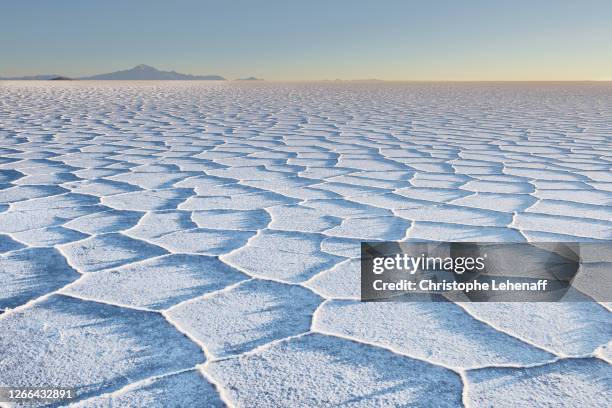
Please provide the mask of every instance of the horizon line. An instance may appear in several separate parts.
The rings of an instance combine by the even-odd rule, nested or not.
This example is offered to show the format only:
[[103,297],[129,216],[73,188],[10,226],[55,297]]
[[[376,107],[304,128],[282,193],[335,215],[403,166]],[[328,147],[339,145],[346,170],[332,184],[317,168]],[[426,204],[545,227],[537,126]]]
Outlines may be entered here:
[[[433,83],[447,82],[458,83],[524,83],[531,82],[535,83],[598,82],[612,82],[612,78],[608,79],[391,79],[369,78],[359,78],[351,79],[337,78],[331,79],[327,78],[311,79],[271,79],[259,78],[252,80],[241,78],[228,79],[219,74],[223,79],[147,79],[88,79],[85,77],[70,77],[59,74],[40,74],[36,75],[29,75],[6,77],[0,76],[0,81],[36,81],[34,82],[49,81],[58,82],[56,78],[63,78],[59,82],[67,81],[102,82],[199,82],[234,82],[298,82],[400,82]],[[44,79],[19,79],[22,78],[34,78],[38,76],[51,76],[54,78]]]
[[[540,82],[544,83],[555,82],[611,82],[612,78],[607,75],[587,78],[559,78],[549,77],[545,79],[516,76],[518,77],[482,79],[466,76],[462,78],[443,77],[433,78],[422,77],[418,78],[399,78],[387,77],[380,78],[375,75],[366,75],[354,78],[344,78],[340,75],[331,75],[325,78],[300,78],[266,79],[271,82],[340,82],[344,81],[351,82],[415,82],[419,83],[436,82],[466,82],[470,83],[491,82],[497,83],[512,82]],[[99,74],[84,75],[80,74],[71,76],[56,72],[37,74],[20,74],[4,77],[0,74],[0,80],[50,80],[54,79],[75,80],[114,80],[116,79],[96,79],[92,77],[144,70],[166,74],[175,74],[184,76],[203,77],[217,77],[213,80],[238,81],[266,80],[263,75],[258,77],[252,73],[242,76],[235,76],[231,79],[219,74],[198,74],[177,72],[175,68],[170,70],[157,68],[151,65],[141,63],[131,68],[120,69]],[[209,79],[190,78],[178,79],[170,78],[167,80],[200,81]],[[119,79],[115,80],[147,80],[147,79]],[[150,80],[166,80],[160,78]]]

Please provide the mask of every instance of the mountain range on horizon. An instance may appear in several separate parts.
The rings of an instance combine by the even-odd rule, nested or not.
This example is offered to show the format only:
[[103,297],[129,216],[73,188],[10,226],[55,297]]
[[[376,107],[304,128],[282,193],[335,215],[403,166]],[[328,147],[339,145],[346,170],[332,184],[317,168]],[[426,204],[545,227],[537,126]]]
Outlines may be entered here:
[[72,79],[77,80],[216,80],[220,81],[227,80],[223,77],[218,75],[195,75],[179,73],[175,71],[162,71],[148,65],[141,64],[129,69],[83,77],[73,78],[69,78],[61,75],[53,74],[36,75],[32,76],[10,77],[0,77],[0,80],[68,80]]

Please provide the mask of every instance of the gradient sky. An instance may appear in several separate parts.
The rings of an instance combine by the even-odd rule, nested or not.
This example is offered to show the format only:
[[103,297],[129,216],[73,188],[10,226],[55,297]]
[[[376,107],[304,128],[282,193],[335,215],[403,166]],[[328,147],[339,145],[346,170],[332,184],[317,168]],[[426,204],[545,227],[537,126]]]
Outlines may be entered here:
[[218,74],[230,78],[254,76],[272,80],[357,79],[375,78],[401,80],[612,80],[612,0],[502,1],[459,0],[399,1],[371,0],[283,1],[111,0],[99,1],[77,0],[11,0],[0,2],[0,77],[49,73],[78,76],[125,69],[143,63],[162,69],[195,74]]

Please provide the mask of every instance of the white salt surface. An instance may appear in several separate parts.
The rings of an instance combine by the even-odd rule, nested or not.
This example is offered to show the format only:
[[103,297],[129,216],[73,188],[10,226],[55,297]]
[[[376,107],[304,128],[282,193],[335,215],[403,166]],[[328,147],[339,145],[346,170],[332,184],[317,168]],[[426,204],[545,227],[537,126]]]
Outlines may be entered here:
[[610,360],[612,322],[609,303],[519,304],[391,303],[359,303],[359,246],[361,240],[525,241],[530,240],[611,240],[612,232],[612,87],[608,84],[528,85],[188,83],[0,82],[0,273],[0,386],[57,384],[76,388],[82,406],[504,406],[607,406],[612,386]]

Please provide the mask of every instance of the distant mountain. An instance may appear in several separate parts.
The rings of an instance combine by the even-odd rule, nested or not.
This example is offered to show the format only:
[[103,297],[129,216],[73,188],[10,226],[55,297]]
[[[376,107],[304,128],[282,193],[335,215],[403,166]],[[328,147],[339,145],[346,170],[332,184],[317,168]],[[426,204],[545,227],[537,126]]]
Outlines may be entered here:
[[141,64],[131,69],[96,75],[87,77],[79,78],[85,80],[226,80],[222,76],[214,75],[194,75],[178,73],[174,71],[162,71],[147,65]]
[[263,81],[263,79],[254,77],[250,76],[252,77],[242,78],[236,79],[239,81]]
[[[175,71],[162,71],[147,65],[141,64],[131,69],[102,74],[79,78],[75,79],[88,80],[225,80],[224,77],[216,75],[194,75],[178,73]],[[56,74],[46,74],[42,75],[1,78],[0,80],[67,80],[74,79]]]

